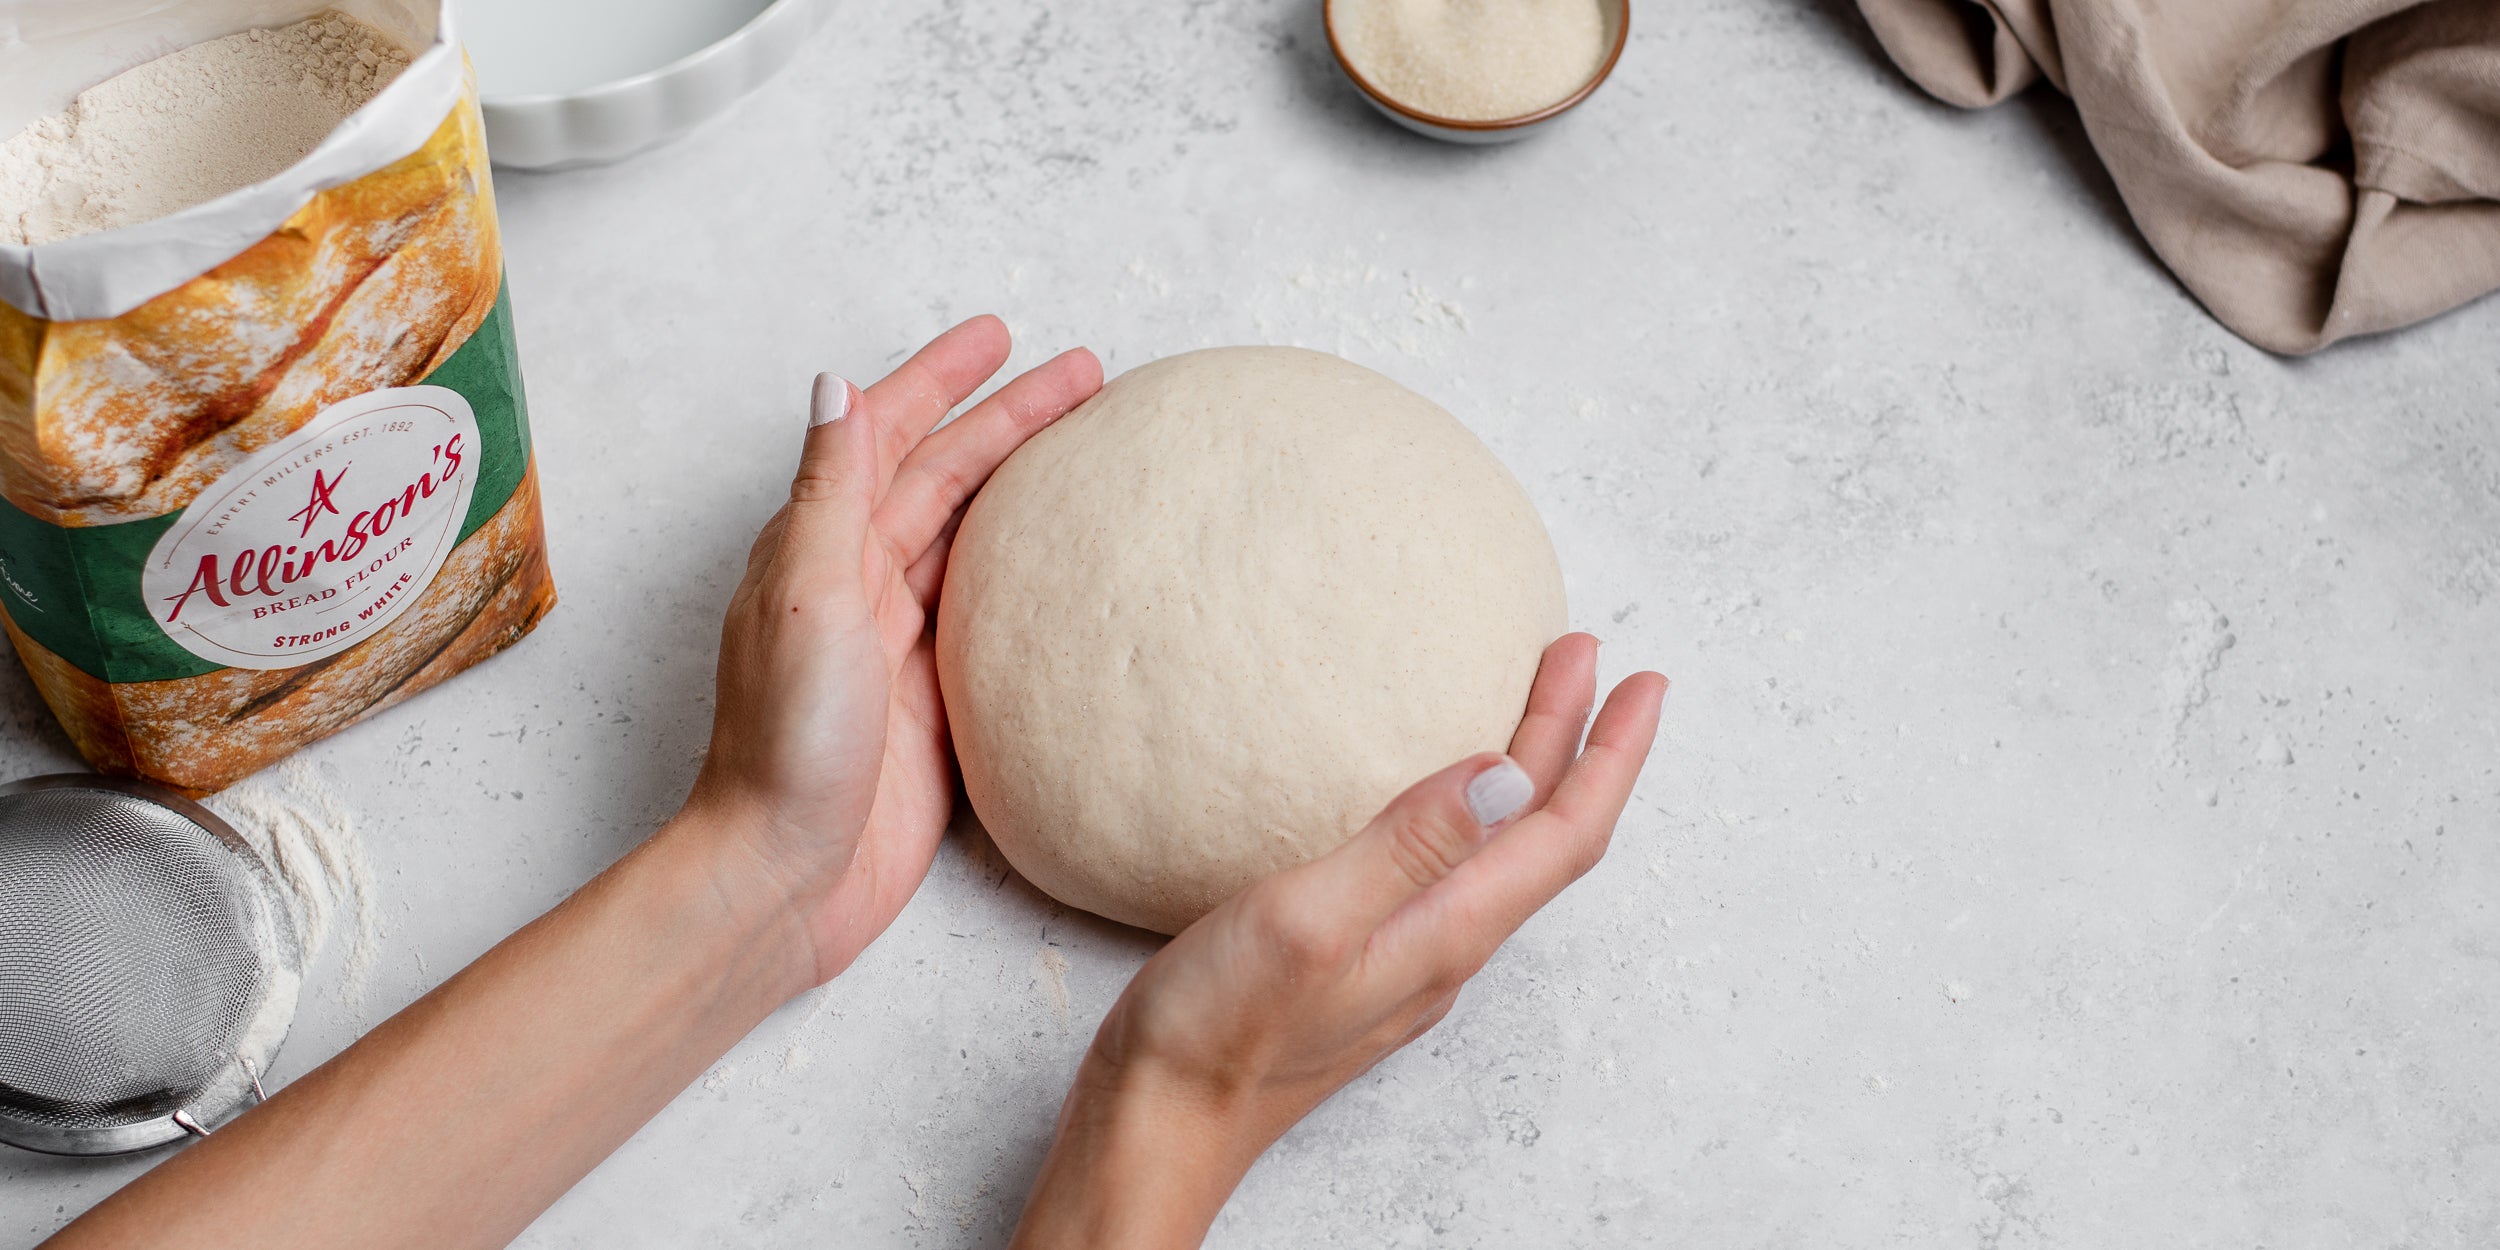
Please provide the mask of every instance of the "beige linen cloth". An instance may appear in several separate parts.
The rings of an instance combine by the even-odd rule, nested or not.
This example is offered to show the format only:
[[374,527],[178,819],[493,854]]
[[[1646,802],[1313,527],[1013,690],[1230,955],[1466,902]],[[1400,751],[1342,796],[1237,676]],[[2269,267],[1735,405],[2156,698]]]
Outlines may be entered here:
[[1998,104],[2044,77],[2074,99],[2091,140],[2150,245],[2216,317],[2251,342],[2279,353],[2307,354],[2343,338],[2408,325],[2500,288],[2500,0],[1857,0],[1883,47],[1910,77],[1939,99],[1968,109]]

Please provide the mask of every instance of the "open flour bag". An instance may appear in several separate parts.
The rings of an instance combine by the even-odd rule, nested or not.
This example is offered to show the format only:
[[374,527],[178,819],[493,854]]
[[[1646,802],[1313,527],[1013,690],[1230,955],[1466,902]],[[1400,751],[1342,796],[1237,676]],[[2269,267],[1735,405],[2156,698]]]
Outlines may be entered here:
[[[479,108],[449,11],[437,0],[54,0],[0,0],[0,211],[0,607],[19,656],[79,750],[97,768],[203,794],[476,663],[524,636],[554,603]],[[304,57],[302,89],[328,91],[343,115],[300,159],[188,208],[167,202],[169,179],[214,177],[146,146],[200,120],[180,111],[255,73],[271,83],[279,55]],[[305,111],[263,108],[273,135],[255,136],[249,108],[223,130],[264,158]]]

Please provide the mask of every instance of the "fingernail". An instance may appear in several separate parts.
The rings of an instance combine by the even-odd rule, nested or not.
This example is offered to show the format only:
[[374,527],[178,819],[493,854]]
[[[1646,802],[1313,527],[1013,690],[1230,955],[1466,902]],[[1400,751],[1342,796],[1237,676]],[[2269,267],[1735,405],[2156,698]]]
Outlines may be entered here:
[[1491,827],[1517,814],[1532,800],[1534,788],[1532,780],[1515,762],[1505,759],[1472,778],[1466,788],[1466,799],[1472,813],[1481,825]]
[[812,429],[840,420],[846,416],[851,403],[852,389],[847,381],[838,375],[829,372],[819,374],[815,380],[808,428]]

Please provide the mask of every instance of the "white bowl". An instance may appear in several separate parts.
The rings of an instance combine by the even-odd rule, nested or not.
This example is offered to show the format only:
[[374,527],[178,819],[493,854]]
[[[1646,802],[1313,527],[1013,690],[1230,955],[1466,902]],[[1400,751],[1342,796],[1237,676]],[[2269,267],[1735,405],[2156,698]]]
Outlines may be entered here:
[[[588,27],[632,34],[587,45],[565,30],[564,6],[541,0],[483,0],[462,12],[472,57],[479,65],[489,152],[496,165],[526,170],[558,170],[610,163],[669,142],[723,112],[783,69],[822,24],[830,7],[827,0],[773,0],[716,39],[719,27],[756,8],[762,0],[609,0],[589,6],[603,18]],[[656,68],[577,86],[572,80],[620,62],[657,63]],[[499,91],[497,79],[522,85],[527,94]]]

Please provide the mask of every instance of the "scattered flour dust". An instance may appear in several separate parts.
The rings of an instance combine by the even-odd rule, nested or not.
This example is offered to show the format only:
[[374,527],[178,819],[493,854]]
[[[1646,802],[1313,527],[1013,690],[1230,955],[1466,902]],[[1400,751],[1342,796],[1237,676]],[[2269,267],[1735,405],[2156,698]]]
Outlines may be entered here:
[[[248,1080],[264,1081],[294,1019],[301,992],[302,972],[283,958],[264,960],[268,973],[258,1008],[234,1042],[234,1053],[249,1065]],[[267,910],[289,905],[284,899],[256,891],[259,915],[257,928],[264,952],[276,944],[276,920]]]
[[0,242],[38,244],[151,221],[268,179],[295,165],[408,65],[410,57],[388,35],[357,19],[330,8],[294,25],[245,32],[201,43],[128,70],[81,92],[64,111],[40,119],[0,145]]
[[[1427,363],[1468,354],[1465,338],[1473,332],[1470,314],[1462,299],[1477,286],[1473,275],[1423,274],[1379,261],[1350,245],[1269,270],[1245,282],[1224,284],[1220,298],[1197,299],[1169,270],[1145,256],[1134,256],[1111,278],[1112,297],[1121,304],[1151,306],[1159,321],[1178,317],[1202,347],[1245,342],[1309,348],[1363,361],[1392,355]],[[1012,291],[1025,286],[1029,275],[1020,264],[1002,271],[1001,282]]]
[[209,799],[206,804],[235,827],[272,869],[285,893],[302,945],[307,969],[334,937],[348,942],[341,966],[340,998],[351,1004],[360,1003],[380,955],[381,937],[377,892],[355,815],[307,762],[299,758],[249,779]]
[[[1257,293],[1250,302],[1250,316],[1260,341],[1308,347],[1344,356],[1392,354],[1420,361],[1439,360],[1451,354],[1471,331],[1469,315],[1457,297],[1408,271],[1385,269],[1349,248],[1292,267],[1273,290]],[[1463,291],[1473,286],[1473,278],[1462,276],[1457,285]]]
[[[806,1071],[814,1064],[815,1056],[806,1043],[817,1021],[831,1010],[834,1000],[833,988],[829,984],[812,991],[808,1008],[791,1031],[791,1038],[779,1053],[779,1068],[782,1073],[794,1074]],[[759,1073],[756,1084],[762,1084],[765,1078]]]
[[1042,993],[1055,1021],[1064,1028],[1071,1022],[1071,1004],[1066,979],[1070,965],[1064,953],[1056,946],[1044,945],[1037,949],[1033,963],[1033,973],[1037,987]]

